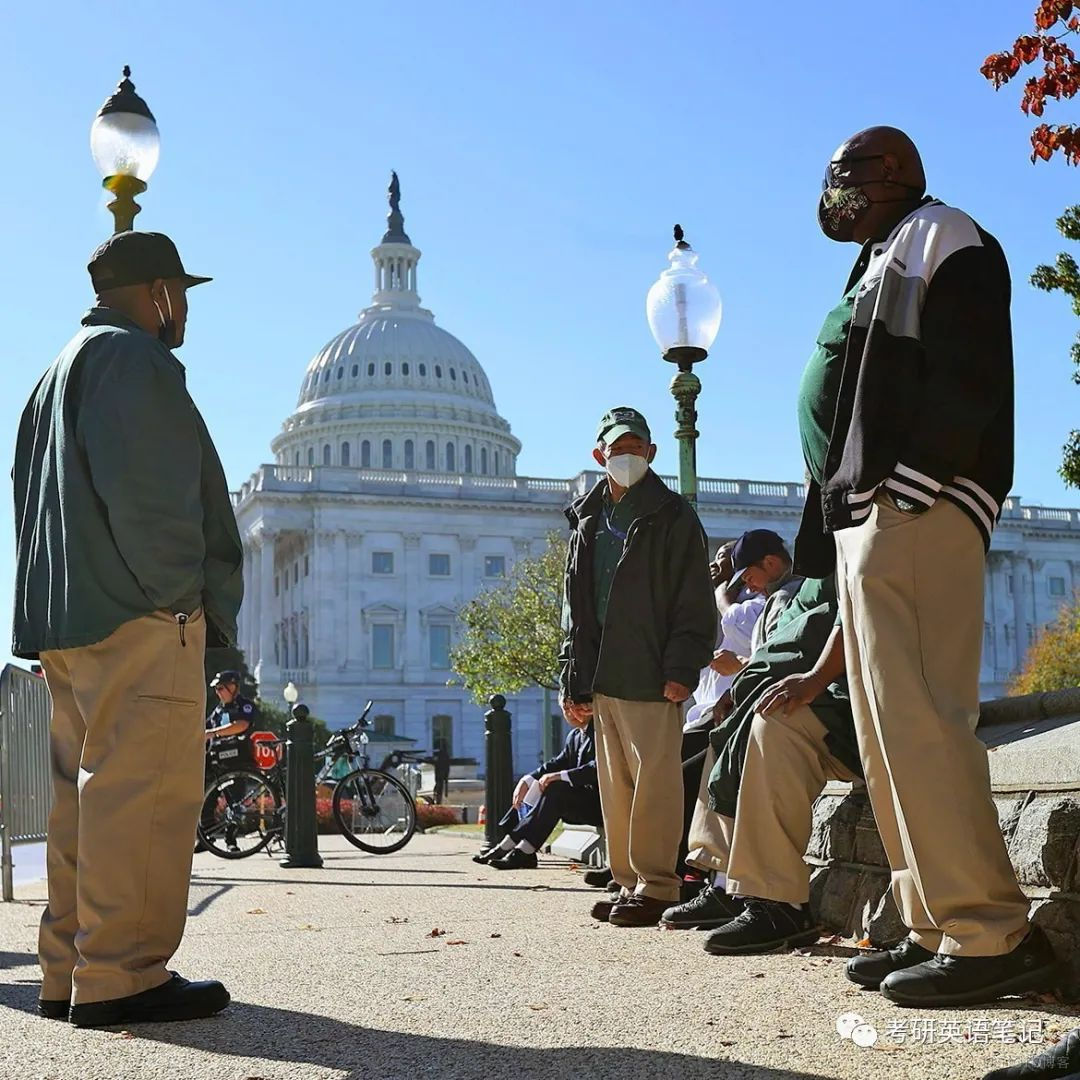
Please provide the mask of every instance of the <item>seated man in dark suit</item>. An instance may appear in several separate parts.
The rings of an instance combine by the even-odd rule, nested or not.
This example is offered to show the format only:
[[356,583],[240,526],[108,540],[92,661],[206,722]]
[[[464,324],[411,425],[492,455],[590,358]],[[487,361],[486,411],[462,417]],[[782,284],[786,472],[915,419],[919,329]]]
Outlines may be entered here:
[[603,821],[600,802],[593,726],[591,722],[584,728],[571,730],[560,753],[520,779],[514,792],[512,807],[498,824],[506,832],[501,842],[473,857],[475,862],[490,865],[500,870],[533,869],[537,867],[536,851],[545,843],[559,821],[601,827]]

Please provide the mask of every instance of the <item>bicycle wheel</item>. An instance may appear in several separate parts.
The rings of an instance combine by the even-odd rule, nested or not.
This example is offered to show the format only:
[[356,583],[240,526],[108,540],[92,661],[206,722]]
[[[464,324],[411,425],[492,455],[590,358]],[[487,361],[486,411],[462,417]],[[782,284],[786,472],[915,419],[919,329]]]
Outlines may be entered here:
[[266,778],[256,773],[233,772],[220,777],[210,788],[205,797],[198,830],[199,838],[213,854],[226,859],[246,858],[265,848],[281,829],[283,800]]
[[376,854],[392,853],[404,847],[414,834],[416,827],[416,811],[414,802],[405,786],[390,774],[375,769],[362,769],[349,774],[339,782],[334,792],[332,807],[333,815],[346,839],[362,850]]

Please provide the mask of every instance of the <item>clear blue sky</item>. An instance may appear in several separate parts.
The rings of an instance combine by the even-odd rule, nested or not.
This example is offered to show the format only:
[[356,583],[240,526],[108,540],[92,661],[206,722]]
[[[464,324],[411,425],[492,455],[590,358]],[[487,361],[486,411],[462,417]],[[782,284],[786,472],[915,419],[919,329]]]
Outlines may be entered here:
[[[913,0],[892,10],[852,0],[765,8],[728,2],[485,4],[240,2],[136,5],[57,3],[6,6],[0,52],[0,91],[4,100],[5,252],[0,264],[0,417],[9,461],[18,416],[38,376],[74,330],[91,296],[84,263],[112,225],[88,149],[88,126],[127,62],[160,124],[163,152],[137,224],[173,234],[190,269],[217,279],[193,293],[187,343],[180,354],[234,487],[269,456],[269,442],[293,407],[306,363],[370,300],[370,249],[383,233],[389,170],[400,171],[407,230],[423,252],[419,291],[440,322],[470,346],[490,376],[498,406],[524,444],[521,473],[564,477],[587,465],[596,419],[611,404],[632,403],[652,418],[664,471],[676,469],[668,366],[659,360],[644,318],[644,294],[663,266],[673,222],[681,222],[725,300],[724,324],[701,378],[699,469],[705,475],[794,480],[803,474],[793,404],[800,371],[857,250],[824,240],[814,218],[823,165],[844,136],[873,123],[907,128],[922,149],[933,194],[970,211],[1002,241],[1013,269],[1019,431],[1015,491],[1034,503],[1080,505],[1056,475],[1060,446],[1076,419],[1080,391],[1069,382],[1068,348],[1079,325],[1064,300],[1029,288],[1028,272],[1063,247],[1052,221],[1077,195],[1080,173],[1059,163],[1032,165],[1016,87],[995,94],[977,72],[983,58],[1029,28],[1034,0],[992,0],[977,7]],[[9,610],[13,544],[9,498],[0,511],[0,622]],[[1067,104],[1046,118],[1076,119]]]

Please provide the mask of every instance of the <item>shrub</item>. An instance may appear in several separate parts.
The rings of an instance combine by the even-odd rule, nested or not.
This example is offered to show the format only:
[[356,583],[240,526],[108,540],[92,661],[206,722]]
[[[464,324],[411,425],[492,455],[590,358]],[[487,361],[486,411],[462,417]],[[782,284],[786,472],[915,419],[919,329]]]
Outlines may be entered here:
[[1055,622],[1048,627],[1028,652],[1022,670],[1010,686],[1010,694],[1017,695],[1080,687],[1080,600],[1062,608]]

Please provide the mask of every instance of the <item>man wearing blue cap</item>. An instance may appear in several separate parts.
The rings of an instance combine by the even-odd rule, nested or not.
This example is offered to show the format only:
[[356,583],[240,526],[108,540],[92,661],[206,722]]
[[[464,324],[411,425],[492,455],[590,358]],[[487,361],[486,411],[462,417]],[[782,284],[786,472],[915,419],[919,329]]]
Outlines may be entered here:
[[681,882],[675,871],[683,819],[681,706],[712,656],[717,629],[705,534],[690,503],[668,488],[649,468],[656,452],[646,420],[639,411],[624,406],[607,412],[600,422],[594,458],[607,476],[566,511],[572,531],[568,550],[564,610],[565,640],[561,655],[560,699],[567,721],[582,728],[595,716],[598,776],[610,867],[621,892],[618,901],[594,905],[593,916],[620,926],[657,925],[664,910],[680,897]]
[[83,318],[82,327],[39,381],[19,423],[14,470],[17,569],[13,653],[41,661],[52,698],[51,743],[55,800],[48,827],[48,900],[39,935],[42,1015],[84,1027],[189,1019],[218,1013],[230,1000],[220,982],[191,983],[165,968],[182,938],[197,817],[202,799],[205,698],[204,647],[233,645],[242,590],[242,550],[221,464],[207,430],[186,388],[184,368],[171,352],[184,342],[188,288],[210,279],[188,275],[170,238],[158,233],[123,232],[97,250],[88,266],[98,302]]

